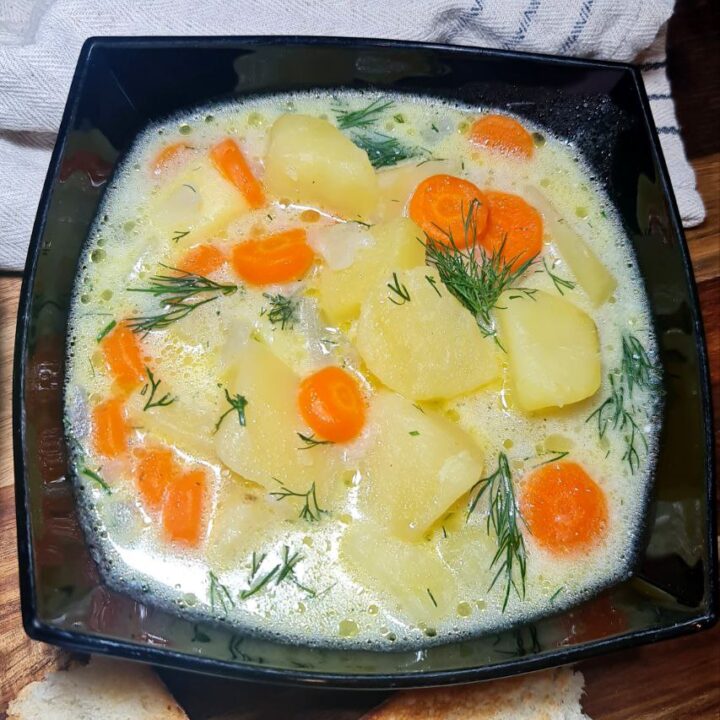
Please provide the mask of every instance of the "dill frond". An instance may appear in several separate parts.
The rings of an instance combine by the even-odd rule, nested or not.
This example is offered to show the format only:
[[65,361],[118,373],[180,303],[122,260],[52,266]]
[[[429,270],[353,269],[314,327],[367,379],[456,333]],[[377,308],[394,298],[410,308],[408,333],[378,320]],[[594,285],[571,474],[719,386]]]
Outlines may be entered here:
[[351,111],[340,108],[333,108],[339,129],[344,130],[358,128],[366,128],[375,124],[384,111],[388,110],[394,104],[392,100],[382,100],[378,98],[365,107],[360,109]]
[[267,314],[268,319],[272,325],[280,324],[282,330],[294,328],[294,324],[297,320],[297,312],[299,305],[299,301],[291,297],[285,296],[281,294],[274,294],[264,293],[263,296],[269,301],[270,309],[268,310],[263,309],[262,314]]
[[576,286],[575,282],[561,277],[554,272],[554,264],[550,267],[548,267],[546,259],[543,259],[543,264],[545,271],[549,276],[553,282],[557,291],[562,296],[565,290],[573,290]]
[[222,608],[223,614],[227,615],[229,609],[234,607],[235,604],[226,586],[220,583],[216,575],[211,570],[208,574],[209,580],[209,597],[211,608],[213,612],[218,608]]
[[299,498],[304,501],[298,517],[311,523],[320,521],[322,515],[328,512],[320,507],[317,500],[315,483],[313,482],[308,491],[304,493],[291,490],[278,479],[274,478],[280,487],[279,491],[270,493],[270,495],[279,501],[289,498]]
[[303,433],[297,432],[298,436],[305,445],[305,446],[297,449],[301,450],[305,450],[313,448],[318,446],[335,444],[331,441],[327,440],[318,440],[314,434],[308,435],[304,435]]
[[258,558],[254,551],[252,557],[252,568],[248,588],[240,593],[240,598],[244,600],[255,595],[265,588],[274,580],[274,584],[278,585],[282,582],[288,580],[304,591],[311,597],[316,597],[315,591],[306,587],[299,582],[295,574],[296,565],[304,558],[298,551],[291,552],[289,547],[284,545],[281,556],[281,561],[273,566],[270,570],[263,575],[258,577],[262,565],[266,557],[264,554]]
[[101,477],[99,473],[90,469],[84,466],[80,470],[80,474],[86,476],[99,485],[102,490],[108,495],[112,493],[112,491],[110,487],[105,480]]
[[419,156],[425,152],[419,148],[410,146],[391,136],[376,131],[353,134],[351,138],[356,145],[367,153],[370,161],[375,169],[392,166],[405,160]]
[[397,299],[391,295],[387,298],[396,305],[402,305],[411,300],[410,294],[405,285],[400,283],[398,278],[397,273],[393,272],[393,283],[387,283],[387,286],[391,292],[400,299]]
[[142,387],[140,394],[144,397],[150,389],[150,394],[143,408],[143,412],[154,407],[165,407],[170,405],[178,399],[168,392],[157,400],[154,399],[159,386],[163,380],[156,380],[151,370],[146,365],[145,369],[149,382]]
[[228,415],[234,411],[236,411],[238,415],[238,422],[243,428],[246,424],[245,409],[249,403],[247,399],[243,396],[238,394],[231,396],[226,388],[224,389],[226,400],[230,406],[220,417],[215,426],[214,432],[217,433],[223,421]]

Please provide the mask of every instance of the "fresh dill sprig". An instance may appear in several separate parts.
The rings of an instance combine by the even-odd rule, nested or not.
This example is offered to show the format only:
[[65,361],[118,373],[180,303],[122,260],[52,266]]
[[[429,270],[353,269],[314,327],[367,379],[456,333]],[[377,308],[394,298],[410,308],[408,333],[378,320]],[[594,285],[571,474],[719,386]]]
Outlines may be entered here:
[[220,583],[216,575],[211,570],[208,574],[209,582],[209,600],[213,613],[217,608],[221,608],[224,614],[227,615],[229,609],[234,607],[235,604],[226,586]]
[[317,440],[314,434],[308,435],[302,434],[304,433],[296,432],[298,436],[305,445],[305,446],[297,449],[301,450],[305,450],[313,448],[319,446],[324,445],[328,445],[335,444],[331,441],[327,440]]
[[288,498],[302,498],[304,502],[298,517],[309,522],[318,522],[323,514],[328,512],[320,507],[317,500],[315,482],[312,483],[308,491],[304,493],[294,491],[289,488],[277,478],[272,478],[280,485],[280,490],[269,494],[279,501]]
[[494,587],[501,575],[505,575],[505,590],[502,611],[506,609],[512,588],[520,599],[524,599],[526,578],[526,553],[524,539],[520,527],[521,517],[515,495],[512,477],[506,454],[501,452],[498,457],[498,468],[489,476],[478,481],[471,490],[474,496],[469,505],[467,513],[468,519],[474,511],[483,497],[487,492],[488,499],[487,532],[493,531],[497,544],[497,550],[489,565],[491,569],[498,565],[497,571],[489,587],[489,591]]
[[543,261],[543,265],[546,272],[552,280],[557,290],[561,296],[564,295],[564,290],[573,290],[576,286],[575,282],[561,277],[553,272],[555,263],[550,267],[548,267],[547,261],[544,257]]
[[533,466],[535,468],[548,464],[559,461],[569,455],[569,451],[548,451],[547,455],[548,454],[554,456]]
[[344,130],[356,128],[366,128],[375,124],[383,112],[393,106],[393,100],[387,100],[384,101],[378,98],[365,107],[357,110],[351,111],[340,108],[333,108],[333,112],[335,113],[339,129]]
[[282,330],[287,328],[292,329],[297,319],[297,312],[299,305],[299,301],[287,296],[278,293],[273,295],[265,292],[263,295],[269,302],[270,306],[269,310],[263,309],[262,314],[267,314],[268,320],[274,325],[279,324]]
[[298,551],[291,552],[289,547],[284,545],[282,550],[281,561],[262,576],[257,576],[266,557],[265,553],[258,558],[254,551],[252,558],[252,568],[248,588],[240,593],[240,598],[244,600],[249,598],[258,593],[266,587],[274,580],[274,584],[278,585],[287,579],[312,597],[316,596],[315,591],[306,587],[299,582],[295,574],[296,565],[304,558]]
[[375,131],[362,133],[354,133],[351,139],[357,146],[366,152],[372,165],[376,169],[395,165],[405,160],[416,157],[427,152],[422,149],[410,146],[391,136]]
[[473,198],[466,214],[461,210],[465,234],[463,248],[459,247],[451,233],[441,229],[448,239],[447,243],[438,243],[427,237],[425,243],[428,263],[435,267],[442,281],[448,289],[474,316],[478,325],[484,336],[497,336],[491,314],[503,292],[510,289],[516,292],[510,299],[522,296],[532,297],[534,290],[515,286],[518,281],[536,260],[534,256],[515,267],[516,257],[509,260],[504,257],[505,240],[489,254],[477,244],[476,215],[481,202]]
[[98,343],[99,343],[116,327],[117,323],[115,320],[112,320],[98,333],[96,338]]
[[439,297],[443,297],[440,291],[437,286],[436,281],[434,277],[430,275],[425,275],[425,278],[430,285]]
[[163,380],[155,380],[155,376],[147,366],[145,368],[149,382],[144,385],[139,393],[142,397],[146,396],[149,388],[150,394],[143,408],[143,412],[154,407],[166,407],[175,402],[177,398],[168,393],[159,398],[156,402],[154,398],[159,387]]
[[644,348],[635,335],[629,334],[622,336],[622,356],[619,372],[609,373],[610,393],[603,403],[587,418],[586,422],[596,419],[599,440],[603,440],[609,428],[621,432],[625,446],[622,460],[628,463],[631,473],[635,474],[640,464],[640,450],[648,451],[648,444],[643,430],[638,424],[636,417],[640,412],[647,413],[643,408],[636,407],[633,403],[633,394],[636,389],[653,390],[659,386],[659,368],[649,358]]
[[230,406],[220,417],[215,426],[214,432],[217,433],[223,421],[228,415],[234,411],[236,411],[238,415],[238,422],[243,428],[246,424],[245,409],[249,403],[245,397],[239,394],[231,396],[226,387],[224,390],[226,399]]
[[101,477],[99,473],[90,469],[84,466],[80,470],[80,474],[84,475],[92,480],[100,486],[105,493],[109,495],[113,492],[110,487],[105,480]]
[[[187,231],[174,231],[172,241],[176,243],[181,239],[187,236],[190,232],[189,230]],[[188,185],[186,186],[191,188],[194,192],[198,192],[195,189]]]
[[402,305],[411,300],[410,294],[405,285],[400,283],[396,272],[393,272],[393,283],[387,283],[387,286],[391,292],[401,299],[396,299],[391,295],[387,298],[396,305]]
[[[234,294],[239,288],[234,284],[221,284],[202,276],[163,265],[161,266],[178,274],[168,275],[154,275],[150,278],[148,287],[126,288],[130,292],[138,292],[150,294],[161,300],[162,308],[157,314],[132,317],[126,322],[134,332],[146,335],[151,331],[165,329],[170,325],[184,318],[199,307],[220,297]],[[211,293],[211,297],[197,298]]]

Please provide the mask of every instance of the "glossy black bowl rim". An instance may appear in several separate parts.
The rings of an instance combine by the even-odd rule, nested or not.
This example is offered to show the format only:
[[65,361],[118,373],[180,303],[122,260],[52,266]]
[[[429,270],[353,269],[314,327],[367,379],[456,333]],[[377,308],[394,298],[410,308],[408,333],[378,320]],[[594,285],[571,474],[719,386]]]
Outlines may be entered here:
[[[89,37],[81,49],[40,199],[30,241],[20,297],[15,340],[13,379],[13,439],[19,578],[23,627],[30,638],[56,644],[73,651],[110,655],[167,667],[258,682],[353,689],[374,689],[447,685],[514,675],[573,662],[607,652],[680,636],[709,628],[718,620],[718,595],[715,496],[714,438],[712,400],[706,345],[695,280],[680,217],[639,68],[627,63],[579,59],[466,46],[367,38],[271,35],[267,36],[175,36]],[[498,59],[529,60],[595,70],[609,69],[630,72],[640,101],[643,123],[649,134],[653,159],[658,164],[660,185],[668,204],[672,230],[680,249],[684,273],[692,302],[690,310],[697,342],[699,385],[705,429],[704,446],[706,450],[705,474],[708,569],[707,613],[668,627],[646,629],[547,652],[543,655],[522,657],[487,666],[424,672],[365,673],[317,672],[274,668],[221,660],[86,633],[67,631],[42,622],[37,617],[29,496],[25,480],[24,450],[26,413],[23,400],[26,369],[22,360],[30,322],[30,304],[51,191],[58,175],[60,159],[79,104],[79,93],[93,50],[104,47],[141,48],[229,48],[254,45],[259,47],[303,45],[434,50]]]

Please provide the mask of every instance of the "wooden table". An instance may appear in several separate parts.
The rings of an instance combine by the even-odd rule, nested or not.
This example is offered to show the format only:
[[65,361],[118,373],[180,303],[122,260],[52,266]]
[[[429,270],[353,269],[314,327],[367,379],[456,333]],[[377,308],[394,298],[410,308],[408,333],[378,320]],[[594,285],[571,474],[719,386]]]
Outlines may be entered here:
[[[698,282],[710,358],[716,425],[720,428],[720,134],[717,129],[720,110],[720,68],[712,66],[720,43],[717,6],[710,0],[682,2],[671,24],[669,66],[684,136],[708,213],[704,225],[686,232]],[[595,720],[707,720],[720,718],[720,625],[711,631],[633,650],[619,652],[579,664],[587,679],[585,710]],[[56,649],[28,640],[22,631],[19,612],[13,490],[11,394],[12,359],[16,312],[21,280],[18,275],[0,275],[0,719],[7,704],[22,686],[62,660]],[[370,695],[286,689],[274,690],[238,683],[232,690],[247,720],[278,718],[278,707],[283,707],[283,717],[355,720],[374,702]],[[189,675],[183,682],[185,703],[192,712],[193,688],[205,700],[227,689],[228,682]]]

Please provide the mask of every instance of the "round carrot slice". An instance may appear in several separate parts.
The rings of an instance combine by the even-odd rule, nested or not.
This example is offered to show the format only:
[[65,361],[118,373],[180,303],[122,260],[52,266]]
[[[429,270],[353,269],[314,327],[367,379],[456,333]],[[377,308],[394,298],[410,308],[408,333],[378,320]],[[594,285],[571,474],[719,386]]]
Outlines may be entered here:
[[481,117],[471,126],[470,137],[473,142],[493,150],[508,153],[526,158],[533,157],[534,147],[532,136],[518,121],[508,116],[496,114],[489,114]]
[[514,269],[538,255],[542,249],[543,237],[543,223],[541,215],[521,197],[507,193],[486,190],[485,194],[489,210],[487,229],[480,241],[488,253],[501,252],[504,259]]
[[540,467],[530,474],[523,484],[520,504],[522,514],[535,541],[546,550],[555,554],[567,554],[586,549],[595,544],[604,532],[608,521],[608,513],[605,495],[601,489],[579,464],[572,462],[554,462]]
[[109,458],[114,458],[123,454],[127,451],[130,428],[124,413],[123,398],[117,397],[107,400],[97,405],[92,412],[92,436],[94,449],[99,454]]
[[444,174],[438,174],[425,179],[417,187],[410,201],[408,210],[411,219],[436,243],[464,248],[474,243],[484,232],[487,220],[488,210],[485,196],[476,185],[464,179]]
[[357,381],[352,375],[337,367],[327,367],[307,377],[301,382],[298,395],[298,402],[301,415],[314,432],[327,440],[334,442],[347,442],[359,434],[365,422],[366,404]]
[[155,157],[153,164],[153,169],[156,174],[161,173],[165,168],[191,149],[191,147],[182,142],[166,145]]
[[264,238],[248,240],[235,246],[232,253],[232,265],[238,275],[251,284],[260,285],[289,282],[298,279],[307,272],[314,260],[314,254],[307,242],[306,230],[298,228],[275,234]]
[[125,390],[131,390],[141,384],[144,380],[145,367],[142,355],[142,349],[138,337],[127,325],[120,323],[101,340],[101,348],[106,365],[118,385]]
[[206,276],[222,267],[226,260],[225,256],[221,250],[214,246],[209,244],[197,245],[189,249],[178,262],[177,269],[190,273],[202,276]]

